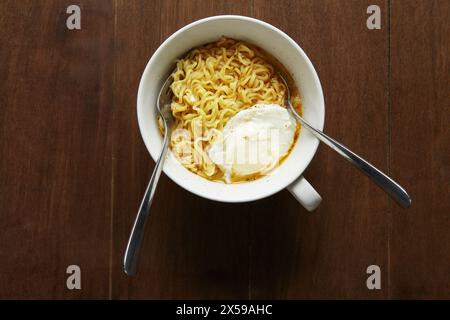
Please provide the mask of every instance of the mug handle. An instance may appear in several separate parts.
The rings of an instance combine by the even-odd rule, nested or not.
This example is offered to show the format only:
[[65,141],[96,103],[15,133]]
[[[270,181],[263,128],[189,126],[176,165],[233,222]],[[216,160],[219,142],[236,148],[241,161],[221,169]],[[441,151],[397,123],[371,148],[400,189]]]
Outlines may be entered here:
[[315,210],[320,204],[322,200],[322,198],[319,194],[307,180],[301,175],[299,178],[287,187],[290,192],[300,203],[306,210],[311,211]]

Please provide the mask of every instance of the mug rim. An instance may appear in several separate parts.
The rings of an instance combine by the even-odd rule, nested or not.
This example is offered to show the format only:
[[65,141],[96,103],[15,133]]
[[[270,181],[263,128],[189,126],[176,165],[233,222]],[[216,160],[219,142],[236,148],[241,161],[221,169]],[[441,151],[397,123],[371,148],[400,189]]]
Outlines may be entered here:
[[[320,130],[324,128],[325,112],[323,90],[315,68],[309,58],[300,46],[284,32],[276,27],[264,21],[250,17],[238,15],[218,15],[197,20],[190,23],[179,29],[172,34],[164,41],[159,46],[147,63],[139,83],[137,98],[137,117],[140,133],[147,150],[155,162],[158,158],[160,150],[156,151],[151,146],[149,135],[145,135],[142,105],[145,79],[149,76],[150,68],[158,58],[165,47],[182,33],[191,28],[216,20],[241,20],[257,24],[265,28],[270,29],[283,38],[288,41],[291,46],[303,59],[311,73],[312,78],[317,88],[319,95],[321,111],[318,116],[319,123],[315,127]],[[257,195],[245,197],[244,195],[237,199],[225,198],[221,198],[219,194],[210,193],[205,194],[192,188],[169,170],[166,170],[166,164],[163,168],[164,173],[173,181],[184,189],[201,197],[212,200],[222,202],[237,203],[254,201],[268,197],[284,189],[301,177],[304,171],[309,165],[316,153],[319,144],[319,140],[315,138],[312,141],[312,146],[307,154],[303,155],[304,168],[299,172],[292,175],[292,177],[275,187],[267,188],[267,191],[262,191]],[[183,167],[186,171],[204,180],[209,183],[220,184],[199,176]],[[175,158],[172,154],[169,147],[168,157],[170,155]],[[231,184],[228,186],[238,185],[240,184]],[[300,134],[305,134],[302,129]],[[252,182],[244,182],[247,184]],[[263,179],[261,178],[255,181]]]

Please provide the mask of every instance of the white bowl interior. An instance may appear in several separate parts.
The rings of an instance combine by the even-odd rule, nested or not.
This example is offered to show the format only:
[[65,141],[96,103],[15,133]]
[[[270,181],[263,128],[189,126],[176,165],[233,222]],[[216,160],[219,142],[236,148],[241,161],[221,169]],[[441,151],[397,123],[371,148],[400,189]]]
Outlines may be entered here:
[[[251,18],[239,16],[216,16],[197,21],[177,31],[162,44],[151,58],[142,76],[139,88],[137,106],[139,125],[144,142],[154,161],[158,158],[162,145],[162,138],[157,125],[156,101],[158,92],[164,80],[174,67],[174,62],[192,48],[218,40],[221,36],[225,36],[255,44],[272,55],[282,63],[291,74],[299,89],[302,98],[304,118],[318,129],[323,129],[324,121],[324,101],[321,85],[316,73],[309,59],[299,46],[290,38],[280,30],[264,22]],[[289,185],[301,175],[315,154],[319,141],[305,130],[301,130],[297,143],[288,158],[275,170],[269,175],[254,181],[235,184],[226,184],[210,181],[199,176],[184,168],[169,151],[163,170],[172,180],[184,188],[198,195],[209,199],[226,202],[242,202],[256,200],[272,195]]]

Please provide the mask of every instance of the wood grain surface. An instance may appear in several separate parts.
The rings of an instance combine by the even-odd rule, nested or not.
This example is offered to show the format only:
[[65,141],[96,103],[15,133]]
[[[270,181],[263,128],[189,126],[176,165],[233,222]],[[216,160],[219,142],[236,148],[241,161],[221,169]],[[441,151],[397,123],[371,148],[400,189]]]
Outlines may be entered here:
[[403,2],[393,1],[391,11],[391,90],[390,163],[392,174],[402,181],[409,182],[408,188],[413,198],[413,206],[406,213],[393,205],[392,212],[390,261],[391,259],[391,287],[392,297],[423,299],[440,298],[450,299],[450,131],[450,57],[450,1],[417,1],[411,6],[405,6]]
[[[65,27],[67,1],[20,1],[0,1],[0,262],[0,298],[115,299],[175,298],[208,299],[391,298],[450,298],[450,217],[450,132],[449,128],[450,2],[446,0],[331,0],[175,1],[81,0],[82,30],[70,31]],[[136,212],[154,165],[141,139],[136,118],[136,95],[140,77],[148,60],[160,44],[177,29],[200,18],[220,14],[237,14],[256,17],[279,27],[299,43],[314,64],[322,83],[326,106],[325,131],[398,180],[413,196],[413,206],[408,210],[401,209],[365,177],[325,146],[321,146],[305,174],[324,199],[317,212],[307,213],[286,190],[261,201],[243,204],[223,204],[194,196],[162,175],[144,238],[138,275],[130,279],[122,273],[123,253]],[[74,263],[82,269],[82,290],[66,289],[66,268]],[[370,30],[366,27],[367,7],[374,4],[381,8],[382,30]],[[382,290],[368,290],[366,268],[370,265],[381,266]]]
[[[84,30],[70,32],[66,27],[66,3],[61,1],[0,1],[1,22],[0,29],[1,48],[0,53],[0,105],[0,270],[0,298],[108,298],[109,279],[111,202],[111,134],[113,99],[113,9],[110,2],[96,1],[82,1]],[[70,265],[79,265],[82,270],[82,290],[69,291],[66,287],[66,268]]]

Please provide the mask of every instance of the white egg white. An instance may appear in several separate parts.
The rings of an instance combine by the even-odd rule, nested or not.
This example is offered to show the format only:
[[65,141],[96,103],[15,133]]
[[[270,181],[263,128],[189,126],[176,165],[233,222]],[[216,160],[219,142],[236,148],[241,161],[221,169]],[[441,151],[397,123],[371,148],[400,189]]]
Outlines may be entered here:
[[275,104],[256,104],[250,108],[240,111],[229,120],[222,131],[224,137],[211,144],[207,151],[210,158],[225,174],[226,181],[231,183],[231,177],[241,177],[258,174],[264,174],[276,167],[282,157],[286,155],[294,141],[296,126],[296,122],[287,109]]

